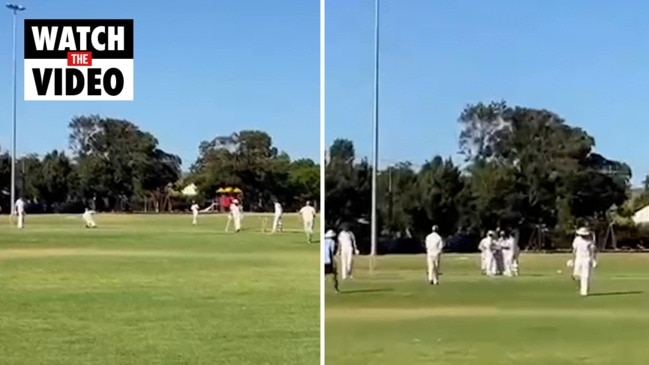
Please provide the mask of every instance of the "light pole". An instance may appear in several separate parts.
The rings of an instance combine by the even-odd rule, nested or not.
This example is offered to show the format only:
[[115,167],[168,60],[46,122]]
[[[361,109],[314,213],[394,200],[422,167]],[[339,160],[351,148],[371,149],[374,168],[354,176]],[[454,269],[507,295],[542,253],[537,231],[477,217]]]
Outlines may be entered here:
[[371,255],[372,257],[376,256],[377,250],[377,230],[377,185],[378,163],[378,116],[379,108],[378,104],[379,92],[379,10],[379,0],[375,0],[375,22],[374,26],[375,34],[374,75],[374,100],[373,123],[373,152],[372,185],[371,216]]
[[27,9],[23,6],[14,4],[7,4],[6,7],[13,13],[13,94],[12,139],[11,166],[11,210],[10,215],[13,215],[15,210],[16,192],[16,121],[17,99],[17,44],[16,40],[17,36],[17,14]]

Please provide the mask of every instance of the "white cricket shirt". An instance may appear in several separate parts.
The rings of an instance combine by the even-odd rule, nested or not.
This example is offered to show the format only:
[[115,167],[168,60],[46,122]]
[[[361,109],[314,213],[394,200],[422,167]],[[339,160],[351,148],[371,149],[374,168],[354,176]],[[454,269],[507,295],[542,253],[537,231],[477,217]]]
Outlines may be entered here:
[[300,213],[304,221],[312,221],[314,218],[316,214],[315,208],[312,207],[307,205],[302,208],[301,207]]
[[594,243],[592,240],[584,238],[578,235],[573,241],[573,248],[575,255],[576,260],[592,259],[594,257],[595,247]]
[[444,245],[442,237],[436,232],[433,232],[426,236],[425,242],[427,254],[432,255],[437,255],[441,253]]
[[16,211],[20,214],[23,214],[25,210],[25,204],[23,200],[22,199],[18,199],[15,203],[15,207]]
[[338,236],[338,243],[341,250],[353,250],[355,246],[355,239],[353,233],[352,233],[348,231],[341,231]]

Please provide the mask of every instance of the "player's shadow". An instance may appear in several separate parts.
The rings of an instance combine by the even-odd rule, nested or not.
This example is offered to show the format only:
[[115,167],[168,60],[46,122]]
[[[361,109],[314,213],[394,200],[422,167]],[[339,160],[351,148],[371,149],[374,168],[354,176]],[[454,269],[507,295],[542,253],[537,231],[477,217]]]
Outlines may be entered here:
[[354,294],[373,293],[389,292],[393,291],[393,289],[385,288],[376,288],[374,289],[367,289],[347,290],[341,290],[340,294]]
[[642,291],[622,291],[620,292],[611,292],[593,293],[589,295],[592,296],[611,296],[630,295],[637,295],[645,293]]

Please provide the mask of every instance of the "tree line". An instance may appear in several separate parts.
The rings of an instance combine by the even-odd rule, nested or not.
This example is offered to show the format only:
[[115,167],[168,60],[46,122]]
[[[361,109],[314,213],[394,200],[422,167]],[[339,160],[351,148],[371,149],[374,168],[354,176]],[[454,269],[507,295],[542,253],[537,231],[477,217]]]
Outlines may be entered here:
[[[378,222],[382,237],[409,236],[420,240],[435,223],[443,235],[469,237],[469,250],[473,250],[478,238],[491,228],[520,229],[521,245],[539,248],[552,248],[565,243],[576,227],[587,224],[599,233],[601,244],[623,241],[621,230],[637,237],[637,233],[629,218],[635,210],[649,202],[647,189],[631,199],[631,169],[626,163],[609,159],[594,151],[595,139],[583,129],[570,125],[556,113],[548,110],[509,105],[504,101],[466,105],[458,119],[462,129],[457,143],[464,160],[461,166],[439,155],[433,156],[420,167],[406,161],[381,169],[377,175]],[[365,241],[369,240],[367,223],[370,217],[372,167],[366,159],[358,159],[352,141],[338,138],[330,146],[325,168],[326,192],[325,214],[327,226],[335,228],[345,221],[359,226]],[[612,240],[609,227],[617,227],[618,240]]]
[[[156,211],[186,209],[192,200],[207,204],[216,197],[216,190],[221,187],[232,186],[243,190],[244,210],[266,210],[272,207],[273,199],[279,199],[287,209],[296,209],[306,200],[320,201],[320,166],[311,159],[294,159],[274,146],[271,136],[262,131],[246,130],[200,142],[199,155],[188,171],[183,173],[181,157],[161,148],[153,133],[144,131],[131,121],[91,115],[73,118],[69,124],[69,153],[54,150],[43,155],[30,154],[16,159],[16,193],[28,201],[30,212],[78,212],[89,206],[100,211],[133,211],[152,210]],[[0,186],[2,190],[0,205],[6,213],[10,207],[11,155],[4,150],[0,155]],[[198,196],[186,197],[181,193],[182,189],[192,183],[198,187]]]

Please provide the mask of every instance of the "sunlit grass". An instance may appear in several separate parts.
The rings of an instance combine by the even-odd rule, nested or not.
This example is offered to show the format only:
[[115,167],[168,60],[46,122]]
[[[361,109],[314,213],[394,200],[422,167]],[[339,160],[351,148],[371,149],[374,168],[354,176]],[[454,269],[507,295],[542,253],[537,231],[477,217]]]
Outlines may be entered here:
[[343,294],[336,294],[328,285],[326,299],[326,362],[339,365],[357,364],[389,365],[393,364],[490,365],[566,365],[570,364],[615,365],[645,365],[649,356],[649,311],[649,254],[601,254],[593,282],[592,297],[581,298],[564,265],[569,256],[557,255],[524,254],[522,260],[522,276],[515,278],[489,278],[478,275],[478,257],[471,255],[447,255],[442,264],[442,284],[435,288],[426,282],[424,256],[379,257],[375,272],[369,273],[367,259],[358,260],[354,280],[342,283]]
[[0,363],[15,365],[58,364],[120,364],[316,364],[319,358],[319,257],[317,244],[307,244],[296,216],[285,216],[286,233],[273,235],[261,232],[261,216],[246,215],[243,222],[244,231],[238,234],[223,232],[226,222],[224,216],[208,215],[200,217],[198,226],[192,226],[190,215],[101,215],[96,216],[98,229],[85,229],[80,216],[28,216],[26,229],[20,231],[10,225],[6,216],[0,227]]

